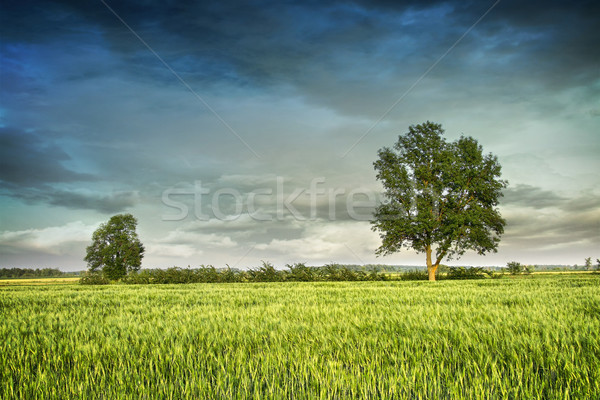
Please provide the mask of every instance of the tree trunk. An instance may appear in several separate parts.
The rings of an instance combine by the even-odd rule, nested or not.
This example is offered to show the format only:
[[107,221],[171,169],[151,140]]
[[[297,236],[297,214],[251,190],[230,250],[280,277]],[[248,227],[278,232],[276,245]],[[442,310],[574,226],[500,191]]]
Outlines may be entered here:
[[435,281],[436,279],[436,272],[438,267],[437,263],[436,265],[432,265],[431,268],[428,268],[428,275],[429,281]]
[[435,281],[435,271],[436,269],[431,261],[431,247],[430,245],[425,249],[427,256],[427,272],[429,275],[429,280],[431,281]]
[[435,274],[439,264],[432,265],[432,249],[430,245],[429,244],[426,248],[426,261],[427,265],[428,277],[429,281],[435,281]]

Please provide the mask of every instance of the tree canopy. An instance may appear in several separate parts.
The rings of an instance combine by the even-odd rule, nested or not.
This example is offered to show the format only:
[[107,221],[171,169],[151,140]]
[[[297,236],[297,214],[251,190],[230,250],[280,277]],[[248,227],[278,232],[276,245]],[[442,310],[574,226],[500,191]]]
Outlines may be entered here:
[[[400,136],[393,149],[385,147],[378,151],[379,158],[374,164],[378,179],[383,183],[385,201],[376,208],[372,229],[379,232],[382,243],[376,254],[383,255],[397,252],[404,248],[410,248],[426,254],[426,261],[430,280],[435,280],[435,273],[441,261],[445,258],[459,257],[469,250],[473,250],[482,255],[491,251],[496,251],[505,223],[496,207],[507,182],[500,179],[501,167],[493,154],[484,155],[482,148],[474,138],[463,136],[453,142],[447,142],[443,136],[444,132],[441,125],[428,121],[422,124],[410,126],[408,133]],[[432,260],[433,250],[436,256]]]
[[132,271],[138,271],[141,267],[141,262],[145,250],[143,245],[140,241],[136,232],[137,220],[130,214],[122,214],[111,217],[108,222],[103,224],[93,233],[92,244],[87,247],[87,253],[84,259],[88,264],[88,270],[92,273],[101,273],[107,278],[111,280],[117,280],[122,278]]

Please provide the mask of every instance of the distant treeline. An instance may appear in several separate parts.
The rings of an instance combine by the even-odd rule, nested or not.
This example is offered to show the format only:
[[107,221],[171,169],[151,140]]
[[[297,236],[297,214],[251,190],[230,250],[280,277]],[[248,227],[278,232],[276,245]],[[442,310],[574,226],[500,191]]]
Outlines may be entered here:
[[[428,280],[427,270],[406,270],[402,273],[390,272],[380,268],[372,268],[368,270],[363,267],[336,264],[314,267],[299,263],[288,265],[282,270],[277,269],[271,264],[264,261],[262,266],[252,269],[242,270],[231,268],[218,269],[212,266],[202,266],[198,268],[186,268],[174,267],[166,269],[145,269],[128,274],[121,282],[127,284],[172,284],[195,283],[225,283],[248,282],[309,282],[354,281],[414,280]],[[458,267],[449,269],[444,273],[438,275],[438,279],[473,279],[496,278],[503,275],[480,267]],[[82,277],[80,281],[83,284],[107,284],[111,282],[101,274],[89,274]]]
[[54,268],[38,268],[34,269],[30,268],[0,268],[0,278],[4,279],[9,278],[45,278],[58,277],[75,276],[79,274],[75,272],[63,272],[58,269]]

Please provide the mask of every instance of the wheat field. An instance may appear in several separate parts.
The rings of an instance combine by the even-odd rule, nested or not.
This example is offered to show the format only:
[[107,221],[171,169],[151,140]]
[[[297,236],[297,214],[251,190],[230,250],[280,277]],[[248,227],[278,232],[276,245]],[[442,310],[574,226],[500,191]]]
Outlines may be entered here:
[[426,282],[352,282],[86,286],[76,285],[0,287],[0,398],[5,399],[286,399],[463,399],[600,399],[600,277],[596,275],[548,275],[516,279]]

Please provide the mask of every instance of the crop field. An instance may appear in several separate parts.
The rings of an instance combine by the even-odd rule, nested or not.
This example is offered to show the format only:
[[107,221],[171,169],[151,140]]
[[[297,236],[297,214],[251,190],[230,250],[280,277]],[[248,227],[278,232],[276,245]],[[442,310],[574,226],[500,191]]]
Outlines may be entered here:
[[31,285],[43,285],[72,284],[77,283],[80,279],[77,277],[67,277],[63,278],[32,278],[0,279],[0,286]]
[[600,275],[540,275],[523,279],[423,282],[353,282],[82,286],[78,285],[0,286],[0,398],[5,399],[285,399],[376,398],[397,399],[600,399]]

